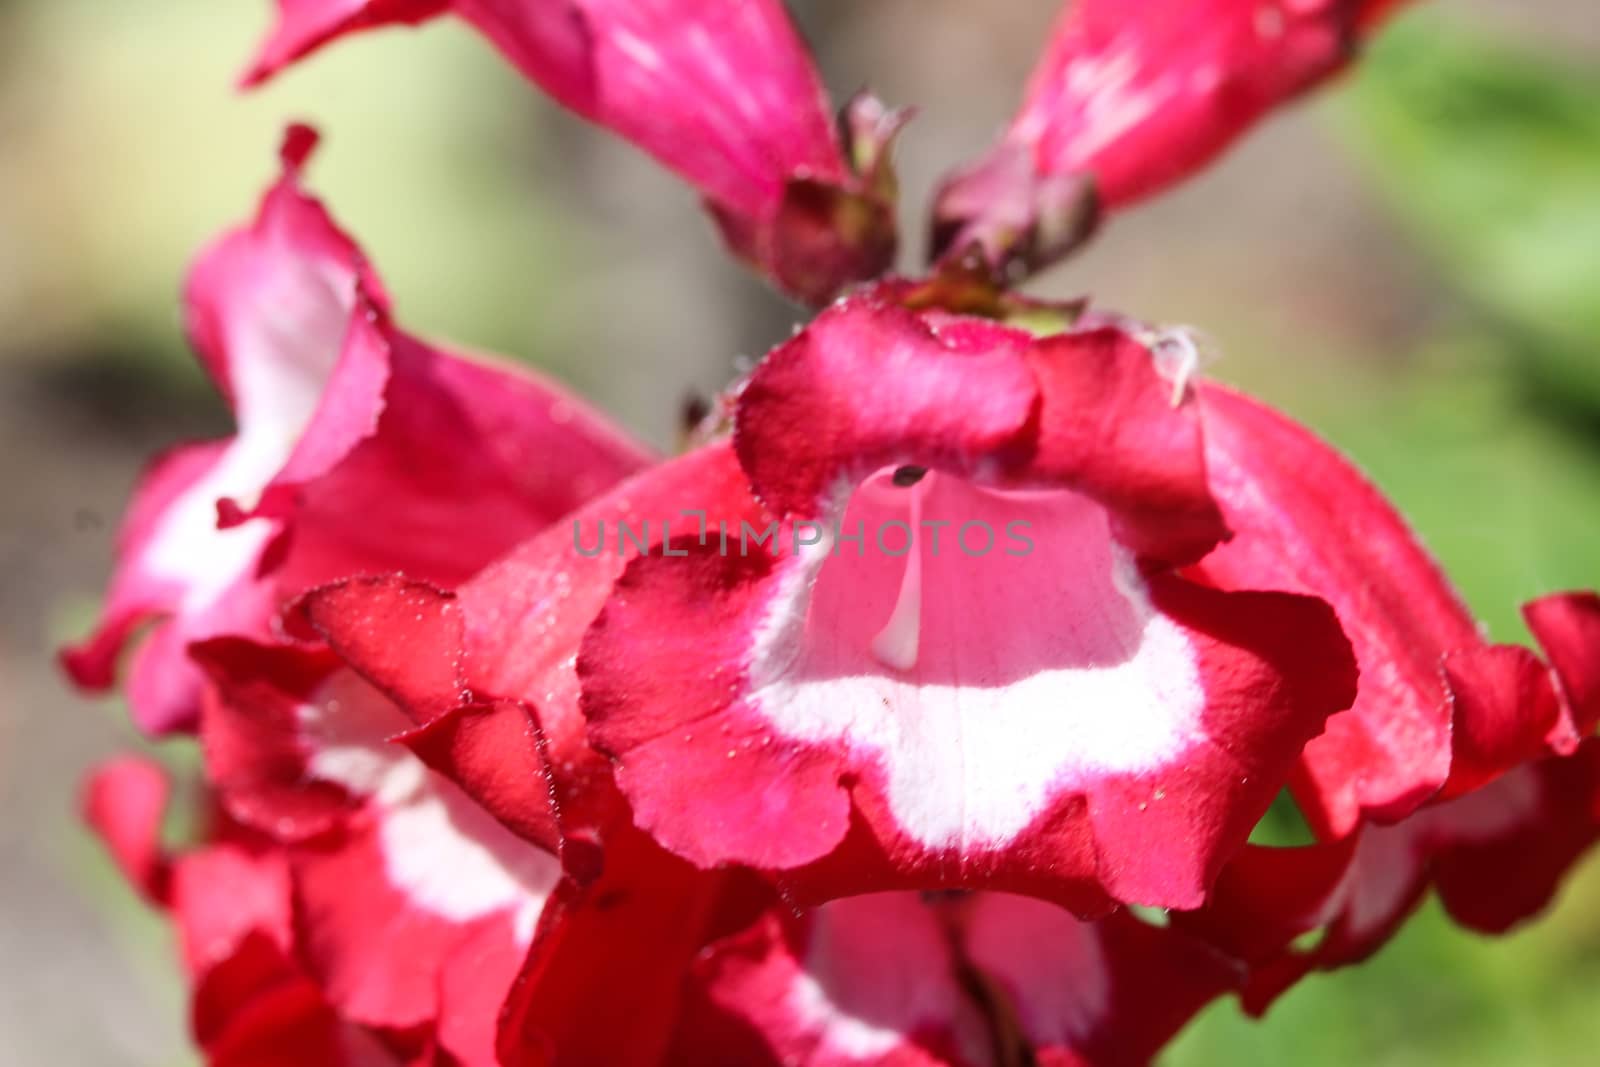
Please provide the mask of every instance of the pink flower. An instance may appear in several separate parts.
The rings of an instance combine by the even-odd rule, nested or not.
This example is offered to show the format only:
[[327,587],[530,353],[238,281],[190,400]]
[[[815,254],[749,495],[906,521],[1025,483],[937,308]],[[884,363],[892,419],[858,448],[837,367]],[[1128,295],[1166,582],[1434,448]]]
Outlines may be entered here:
[[[744,924],[770,900],[770,890],[746,873],[698,871],[638,831],[604,763],[587,745],[574,698],[562,699],[578,638],[611,586],[608,578],[587,589],[583,576],[546,565],[527,573],[526,602],[511,594],[494,603],[480,598],[478,578],[453,595],[396,577],[349,580],[315,590],[293,609],[291,629],[320,637],[341,661],[395,701],[415,726],[392,738],[479,806],[478,818],[490,817],[532,846],[559,855],[565,875],[541,913],[538,934],[503,1007],[498,1037],[500,1063],[588,1062],[643,1065],[656,1063],[676,1024],[683,970],[707,942]],[[556,543],[570,552],[570,531],[551,529],[485,572],[495,587]],[[212,745],[209,765],[228,766]],[[626,483],[640,493],[639,478]]]
[[1151,926],[1123,911],[1089,924],[1041,901],[992,893],[947,897],[888,892],[836,901],[797,916],[791,911],[773,911],[742,932],[714,944],[695,965],[695,997],[678,1030],[675,1062],[765,1064],[804,1062],[835,1067],[873,1063],[901,1067],[984,1067],[1021,1058],[1047,1065],[1107,1065],[1145,1062],[1211,999],[1236,987],[1243,973],[1197,939],[1176,930]]
[[852,100],[837,128],[824,88],[781,0],[278,0],[279,17],[244,79],[253,85],[335,37],[384,25],[417,23],[449,12],[473,24],[527,77],[566,107],[639,146],[701,191],[731,250],[799,299],[821,304],[850,282],[876,277],[891,265],[895,251],[894,184],[887,148],[904,118],[865,96]]
[[[1211,941],[1249,968],[1250,978],[1241,995],[1248,1010],[1258,1014],[1307,973],[1358,964],[1382,947],[1430,892],[1436,893],[1448,914],[1463,927],[1487,934],[1502,934],[1548,907],[1565,875],[1600,838],[1600,743],[1591,738],[1573,753],[1523,765],[1486,786],[1456,798],[1430,804],[1394,826],[1364,826],[1341,840],[1294,848],[1249,847],[1225,869],[1205,910],[1178,918],[1179,925]],[[1316,931],[1324,932],[1312,948],[1300,948],[1296,941]]]
[[85,819],[104,837],[119,865],[152,904],[170,911],[179,939],[180,954],[192,985],[190,1017],[195,1041],[213,1067],[235,1067],[272,1062],[271,1056],[293,1057],[297,1062],[333,1065],[402,1063],[373,1033],[342,1020],[295,958],[292,887],[287,857],[223,824],[206,844],[172,855],[160,844],[160,830],[170,788],[161,769],[135,757],[122,757],[97,767],[84,788]]
[[407,335],[391,323],[382,288],[354,245],[300,187],[300,171],[316,137],[298,127],[285,140],[283,177],[269,190],[253,223],[222,236],[196,263],[185,291],[189,332],[201,360],[234,410],[239,431],[226,441],[178,447],[159,459],[141,481],[120,534],[117,572],[96,634],[63,657],[75,680],[98,691],[113,684],[117,654],[144,622],[160,623],[136,654],[128,689],[137,721],[152,733],[185,728],[195,723],[201,681],[185,650],[190,642],[221,635],[266,636],[278,606],[303,589],[347,574],[398,569],[446,583],[460,580],[513,544],[647,461],[647,452],[556,386],[524,370],[445,352]]
[[[1444,648],[1439,637],[1453,633],[1463,611],[1415,542],[1352,469],[1297,429],[1214,391],[1207,401],[1235,408],[1239,430],[1250,420],[1281,435],[1274,448],[1260,435],[1252,443],[1345,504],[1339,519],[1324,505],[1318,525],[1327,538],[1305,537],[1303,553],[1264,539],[1255,550],[1275,543],[1280,575],[1301,574],[1309,584],[1331,587],[1360,661],[1382,665],[1364,672],[1355,706],[1330,719],[1328,733],[1307,745],[1293,794],[1323,842],[1295,848],[1248,847],[1226,866],[1205,908],[1179,920],[1251,968],[1243,1002],[1257,1013],[1308,972],[1351,965],[1376,952],[1431,890],[1459,924],[1484,933],[1502,933],[1545,908],[1568,870],[1600,837],[1600,744],[1591,736],[1600,713],[1600,599],[1592,592],[1550,595],[1525,605],[1523,613],[1549,661],[1520,646],[1485,644],[1473,629],[1458,648]],[[1265,531],[1255,522],[1217,557],[1224,571],[1252,552],[1251,538]],[[1403,601],[1376,579],[1386,573],[1416,580],[1424,564],[1426,576]],[[1326,933],[1313,949],[1296,948],[1295,940],[1320,928]],[[1258,574],[1274,569],[1258,559]]]
[[[231,638],[207,642],[194,650],[210,680],[201,736],[218,811],[195,844],[170,854],[157,841],[167,786],[159,770],[129,760],[109,765],[93,776],[85,812],[131,880],[175,918],[193,985],[195,1036],[213,1064],[272,1062],[287,1047],[318,1064],[411,1063],[426,1052],[471,1067],[543,1061],[654,1064],[676,1025],[682,971],[706,942],[739,927],[769,898],[735,877],[705,874],[665,854],[636,832],[610,840],[602,868],[571,873],[546,848],[499,821],[446,775],[429,768],[429,729],[324,648],[269,647]],[[550,801],[540,777],[526,795]]]
[[1348,462],[1301,427],[1247,399],[1215,386],[1202,387],[1207,470],[1232,537],[1197,566],[1197,575],[1227,587],[1239,583],[1318,596],[1332,604],[1354,648],[1361,675],[1355,704],[1328,719],[1326,733],[1307,744],[1292,788],[1311,825],[1324,837],[1343,837],[1364,818],[1393,823],[1436,794],[1450,777],[1454,793],[1483,784],[1504,769],[1551,752],[1568,752],[1600,722],[1594,655],[1600,644],[1600,599],[1592,593],[1549,598],[1528,606],[1528,619],[1561,676],[1559,693],[1546,666],[1527,648],[1489,645],[1458,596],[1400,516]]
[[[1002,145],[941,192],[933,279],[882,280],[894,250],[888,145],[903,117],[858,97],[836,131],[810,58],[777,0],[282,0],[249,82],[350,31],[458,14],[561,103],[636,143],[700,189],[731,248],[792,293],[820,303],[861,280],[719,398],[684,455],[661,461],[537,375],[436,348],[402,331],[361,252],[300,185],[316,135],[295,127],[257,216],[201,256],[184,293],[190,338],[239,423],[230,439],[173,450],[137,489],[101,626],[64,660],[81,685],[109,688],[120,650],[149,622],[127,685],[137,720],[150,732],[195,728],[204,762],[185,841],[164,843],[167,777],[135,758],[102,765],[85,788],[84,813],[131,884],[172,918],[190,987],[194,1037],[210,1064],[509,1066],[810,1063],[825,1067],[1098,1067],[1147,1062],[1209,1001],[1233,991],[1256,1013],[1300,978],[1374,953],[1429,891],[1466,927],[1498,933],[1541,909],[1600,826],[1600,595],[1557,593],[1524,608],[1539,650],[1490,642],[1392,506],[1336,452],[1285,416],[1195,376],[1196,351],[1185,332],[1006,293],[1005,284],[1066,252],[1099,217],[1196,169],[1270,109],[1331,75],[1393,0],[1081,2],[1065,16]],[[1317,840],[1291,849],[1248,844],[1269,804],[1288,792]]]
[[958,258],[975,252],[992,264],[1019,271],[1039,270],[1086,238],[1099,210],[1114,210],[1165,188],[1205,165],[1266,114],[1342,70],[1362,36],[1397,0],[1202,0],[1078,0],[1066,6],[1026,90],[1023,104],[1002,141],[986,157],[945,182],[935,209],[935,250]]
[[[1145,1061],[1211,998],[1236,989],[1256,1011],[1302,975],[1370,954],[1432,885],[1468,926],[1499,930],[1537,909],[1599,830],[1589,735],[1598,716],[1600,599],[1573,593],[1530,604],[1527,615],[1548,656],[1486,643],[1390,507],[1336,454],[1288,420],[1224,389],[1190,382],[1186,339],[1115,317],[1000,298],[975,304],[938,282],[889,284],[837,304],[756,368],[691,453],[630,475],[464,579],[475,551],[448,557],[430,579],[353,575],[271,599],[267,632],[189,642],[183,652],[199,680],[200,737],[217,813],[193,847],[169,854],[154,844],[164,786],[147,771],[112,769],[91,787],[90,815],[128,875],[178,920],[195,985],[196,1037],[214,1063],[244,1063],[287,1041],[318,1063],[407,1062],[438,1052],[466,1065],[699,1062],[989,1065],[995,1048],[1025,1047],[1044,1064]],[[1336,839],[1300,850],[1247,847],[1245,837],[1285,783]],[[1125,901],[1194,909],[1163,928],[1115,908]],[[300,517],[298,497],[267,492],[252,514]],[[1017,314],[1054,328],[1040,337],[1005,323]],[[1293,942],[1321,925],[1332,933],[1309,953]],[[945,900],[905,890],[978,890]],[[994,317],[938,310],[951,301]]]
[[[236,640],[207,643],[195,652],[215,682],[201,725],[220,801],[232,816],[283,846],[295,892],[298,950],[323,994],[343,1020],[388,1031],[436,1025],[440,1044],[463,1062],[491,1064],[497,1011],[531,943],[545,902],[561,877],[554,855],[519,837],[396,739],[416,726],[401,709],[363,679],[323,654],[260,647]],[[216,758],[218,738],[234,741],[234,759]],[[245,731],[257,744],[238,744]]]
[[[763,363],[733,402],[734,451],[751,500],[745,504],[708,479],[709,498],[673,493],[667,516],[702,505],[711,518],[707,537],[688,530],[629,563],[584,640],[576,671],[591,743],[614,761],[617,782],[641,828],[702,867],[735,862],[775,871],[820,897],[892,887],[985,887],[1042,895],[1092,915],[1116,900],[1195,907],[1219,865],[1239,846],[1327,715],[1348,705],[1354,685],[1347,647],[1325,605],[1304,597],[1202,588],[1173,573],[1226,536],[1206,482],[1199,410],[1192,397],[1176,404],[1147,347],[1113,327],[1042,338],[980,319],[912,312],[870,294],[837,305]],[[545,604],[508,581],[502,603]],[[697,462],[727,470],[723,445],[711,444]]]

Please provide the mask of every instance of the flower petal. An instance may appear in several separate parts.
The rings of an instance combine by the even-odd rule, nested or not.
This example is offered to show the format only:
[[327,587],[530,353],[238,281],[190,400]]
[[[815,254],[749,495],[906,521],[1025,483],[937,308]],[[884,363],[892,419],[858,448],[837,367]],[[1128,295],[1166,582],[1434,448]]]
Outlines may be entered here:
[[589,747],[580,704],[576,657],[585,631],[601,609],[628,560],[643,550],[657,551],[675,529],[715,538],[719,523],[738,523],[759,513],[729,446],[715,445],[661,465],[623,483],[558,525],[532,538],[457,590],[465,632],[461,663],[467,684],[480,699],[512,703],[534,709],[565,837],[592,837],[615,817],[610,765]]
[[[545,901],[560,873],[554,855],[515,835],[451,783],[392,738],[413,724],[399,707],[324,650],[257,646],[236,640],[207,643],[196,651],[216,682],[206,724],[220,713],[238,758],[210,765],[225,808],[289,847],[267,854],[283,866],[286,903],[291,865],[294,885],[294,928],[291,934],[285,906],[280,943],[304,960],[330,1003],[350,1022],[392,1030],[431,1026],[443,1016],[442,990],[461,981],[482,982],[484,975],[450,977],[451,967],[476,968],[491,960],[504,980],[500,999],[520,964]],[[472,1022],[475,1011],[492,1020],[497,1000],[459,1006],[450,1039],[484,1050],[486,1021]],[[243,742],[262,741],[253,753]]]
[[1024,359],[1029,338],[1019,331],[968,320],[960,330],[941,331],[912,312],[868,295],[832,307],[768,357],[739,395],[735,439],[739,458],[757,496],[781,515],[818,516],[838,492],[886,465],[942,466],[970,473],[1026,458],[1039,388]]
[[[343,1016],[369,1025],[403,1028],[439,1020],[447,1011],[457,1013],[449,1036],[482,1051],[486,1021],[472,1022],[473,1012],[492,1019],[532,937],[535,924],[559,873],[555,857],[512,833],[447,780],[429,770],[404,748],[382,739],[405,718],[377,692],[346,673],[333,675],[302,714],[318,745],[308,775],[331,780],[366,800],[364,812],[347,822],[343,835],[302,844],[293,852],[297,910],[307,961]],[[476,968],[487,958],[505,981],[497,996],[451,1007],[440,1002],[445,990],[484,975],[451,975],[454,967]]]
[[[454,1007],[457,1012],[496,1013],[528,943],[542,895],[556,882],[553,858],[524,885],[488,857],[476,835],[499,828],[466,803],[441,800],[414,803],[392,809],[337,844],[307,846],[297,851],[294,865],[298,919],[302,926],[306,958],[328,997],[344,1017],[373,1026],[404,1028],[442,1019],[441,984],[456,981],[451,968],[468,965],[491,943],[504,984],[496,995]],[[543,854],[523,843],[528,856]]]
[[110,686],[117,653],[145,620],[162,621],[135,661],[129,692],[138,722],[152,733],[187,728],[197,720],[203,681],[186,656],[189,644],[221,635],[268,639],[277,608],[303,589],[353,574],[395,569],[446,585],[461,580],[539,528],[648,462],[649,454],[582,403],[536,375],[444,352],[409,338],[389,322],[381,288],[352,242],[301,187],[301,171],[316,135],[298,126],[286,137],[282,175],[267,193],[253,222],[225,234],[203,254],[190,274],[185,300],[194,347],[235,410],[239,432],[225,442],[172,452],[145,476],[120,538],[116,575],[98,632],[63,656],[70,673],[91,689]]
[[355,247],[299,185],[300,170],[315,138],[298,126],[285,139],[282,176],[265,195],[253,223],[225,234],[202,255],[189,275],[185,298],[189,332],[202,361],[235,410],[240,432],[228,441],[172,454],[152,469],[141,484],[119,541],[117,571],[100,629],[85,645],[67,653],[69,667],[96,688],[110,684],[112,659],[140,620],[170,617],[137,659],[131,695],[136,718],[145,729],[158,733],[192,726],[198,714],[199,675],[184,659],[187,643],[223,634],[264,635],[272,607],[271,594],[256,579],[279,531],[270,523],[254,522],[219,530],[219,503],[233,499],[252,507],[290,458],[337,366],[364,269]]
[[261,44],[242,80],[245,86],[257,84],[279,70],[331,40],[344,34],[394,24],[406,25],[419,24],[449,9],[449,0],[276,0],[277,16],[271,31]]
[[536,719],[515,701],[473,702],[462,674],[464,634],[460,607],[454,597],[426,584],[394,576],[350,579],[315,589],[295,604],[293,616],[330,645],[340,660],[396,703],[414,725],[391,739],[406,746],[429,767],[454,782],[511,831],[554,853],[560,846],[547,770],[540,755]]
[[1593,733],[1600,720],[1600,594],[1589,591],[1553,595],[1538,599],[1524,606],[1523,614],[1550,663],[1566,710],[1565,720],[1550,741],[1558,750],[1569,751],[1582,739]]
[[175,862],[171,905],[178,930],[181,953],[189,973],[202,979],[209,971],[233,958],[250,937],[260,936],[281,951],[288,952],[293,942],[289,869],[281,854],[222,844],[189,852]]
[[1174,404],[1151,351],[1124,330],[1107,327],[1035,340],[1021,331],[974,318],[918,315],[871,293],[837,304],[766,359],[739,395],[735,442],[756,494],[781,514],[813,519],[836,503],[836,494],[886,466],[934,467],[989,482],[1073,488],[1111,509],[1121,538],[1146,557],[1182,563],[1198,557],[1227,534],[1208,486],[1198,413],[1190,403]]
[[62,651],[61,661],[74,681],[92,692],[106,692],[116,681],[117,657],[147,622],[159,621],[132,660],[129,703],[136,723],[148,733],[159,734],[193,727],[205,681],[187,656],[187,644],[220,634],[261,632],[271,614],[270,598],[253,577],[260,560],[271,551],[272,531],[260,523],[225,531],[216,530],[216,500],[229,471],[228,446],[218,443],[174,449],[153,463],[139,483],[118,538],[116,569],[97,628],[83,641]]
[[[1341,840],[1297,848],[1249,847],[1226,867],[1206,908],[1175,920],[1251,966],[1251,978],[1242,998],[1248,1010],[1259,1014],[1306,973],[1360,963],[1384,944],[1432,888],[1458,923],[1484,933],[1500,934],[1544,909],[1577,859],[1600,839],[1600,742],[1588,741],[1572,756],[1546,758],[1513,771],[1462,797],[1428,806],[1393,826],[1368,826]],[[1312,948],[1297,948],[1295,940],[1320,929],[1324,933]]]
[[[566,390],[526,369],[459,355],[421,343],[377,318],[353,321],[346,355],[365,348],[390,369],[381,398],[369,405],[363,435],[343,451],[325,451],[335,462],[282,471],[277,485],[293,491],[295,521],[301,531],[283,565],[283,582],[298,589],[354,574],[401,570],[414,578],[446,586],[457,584],[522,540],[649,463],[652,454]],[[346,421],[334,402],[348,396],[333,383],[318,416],[318,426]]]
[[907,893],[881,893],[835,901],[802,913],[775,909],[749,928],[712,946],[695,968],[689,1008],[680,1024],[675,1050],[679,1062],[886,1064],[926,1067],[978,1067],[1023,1061],[1057,1065],[1109,1065],[1147,1062],[1206,1002],[1238,986],[1243,973],[1197,939],[1179,931],[1151,926],[1123,912],[1087,923],[1046,902],[991,892],[946,897]]
[[283,855],[220,839],[171,857],[161,849],[157,836],[168,789],[166,777],[156,765],[135,757],[123,757],[103,765],[92,774],[85,788],[85,812],[131,880],[153,901],[171,912],[178,931],[181,956],[193,983],[190,1011],[194,1039],[216,1067],[268,1067],[290,1053],[299,1062],[335,1067],[397,1063],[369,1037],[336,1017],[314,984],[294,960],[289,873]]
[[1002,142],[984,158],[951,178],[938,193],[935,252],[961,258],[975,250],[995,266],[1040,269],[1075,247],[1092,229],[1095,203],[1114,210],[1161,190],[1207,164],[1269,112],[1338,73],[1390,0],[1313,0],[1301,3],[1249,0],[1084,0],[1066,6],[1026,89],[1024,102]]
[[279,841],[292,842],[313,838],[331,831],[355,810],[359,802],[336,782],[314,778],[311,771],[316,746],[304,729],[301,709],[316,696],[337,663],[325,653],[266,647],[237,638],[218,638],[195,646],[193,657],[215,683],[206,696],[199,730],[207,777],[217,791],[219,801],[232,819]]
[[697,995],[705,1000],[680,1026],[676,1051],[679,1062],[774,1064],[803,1063],[824,1067],[985,1067],[992,1062],[988,1025],[964,986],[946,921],[915,893],[869,895],[833,902],[799,917],[770,912],[748,930],[717,943],[695,968]]
[[557,1063],[602,1063],[619,1067],[651,1067],[659,1062],[678,1018],[686,971],[705,944],[746,923],[772,900],[769,888],[738,872],[701,872],[665,852],[629,824],[607,835],[603,870],[589,882],[566,879],[548,903],[535,943],[503,1013],[499,1047],[503,1067],[531,1067]]
[[153,903],[166,900],[169,865],[160,843],[160,831],[170,794],[170,785],[164,772],[154,762],[133,756],[121,756],[97,765],[86,779],[82,792],[81,806],[85,822],[99,836],[127,882]]
[[[1576,737],[1572,723],[1584,717],[1562,701],[1544,664],[1527,648],[1488,644],[1457,593],[1393,507],[1347,460],[1301,427],[1238,394],[1209,384],[1201,389],[1208,471],[1225,519],[1235,536],[1196,567],[1196,575],[1228,587],[1270,588],[1319,596],[1334,606],[1362,669],[1356,703],[1329,720],[1327,732],[1307,745],[1294,786],[1295,796],[1319,837],[1340,837],[1353,831],[1362,818],[1394,823],[1443,788],[1453,797],[1477,788],[1511,767],[1561,747],[1554,735]],[[1569,673],[1581,678],[1591,620],[1600,616],[1588,594],[1530,604],[1530,617],[1545,620],[1553,648],[1566,651]]]
[[[839,304],[763,363],[737,401],[735,448],[757,494],[787,518],[750,543],[680,544],[631,562],[586,638],[578,666],[591,742],[615,760],[617,781],[641,826],[701,867],[733,862],[786,871],[822,859],[847,839],[854,806],[879,859],[832,865],[824,896],[898,885],[988,887],[1043,894],[1091,914],[1116,899],[1192,907],[1231,848],[1238,847],[1326,713],[1347,705],[1354,681],[1347,648],[1327,606],[1301,597],[1203,590],[1137,561],[1138,550],[1183,560],[1221,537],[1192,413],[1174,407],[1146,348],[1106,330],[1034,345],[1020,333],[974,320],[923,320],[866,297]],[[995,552],[1000,529],[1020,541]]]
[[537,720],[524,706],[510,701],[489,704],[465,704],[454,707],[421,726],[396,737],[432,769],[452,781],[515,834],[554,853],[562,850],[552,798],[551,777],[540,755]]
[[341,1021],[322,997],[320,990],[271,939],[257,932],[247,936],[234,954],[214,967],[196,988],[192,1010],[196,1042],[205,1050],[207,1063],[215,1067],[269,1067],[288,1058],[297,1063],[326,1067],[395,1065],[401,1062],[370,1035]]
[[1242,972],[1202,942],[1178,930],[1151,926],[1123,910],[1089,924],[1045,902],[1002,894],[981,893],[965,902],[961,942],[969,965],[995,985],[1015,1016],[1015,1024],[1042,1064],[1118,1065],[1149,1062],[1203,1006],[1241,984]]
[[892,263],[894,252],[893,183],[888,164],[888,144],[903,121],[872,101],[855,103],[848,112],[851,143],[841,144],[822,83],[782,0],[279,0],[279,22],[246,74],[246,85],[258,82],[331,38],[380,25],[417,23],[448,10],[475,26],[526,76],[566,107],[632,142],[700,189],[732,250],[799,298],[821,305],[848,282],[877,277]]
[[1481,787],[1509,769],[1535,760],[1549,751],[1549,738],[1566,722],[1563,705],[1553,685],[1550,670],[1532,651],[1518,646],[1499,645],[1451,653],[1443,658],[1443,670],[1453,706],[1452,757],[1449,777],[1442,790],[1441,797],[1461,796]]
[[311,591],[297,601],[288,619],[292,628],[303,624],[344,662],[398,705],[416,724],[425,723],[468,699],[459,661],[462,633],[460,610],[452,596],[427,583],[394,576],[347,578]]
[[1442,668],[1448,652],[1484,647],[1482,639],[1467,609],[1393,507],[1348,462],[1305,430],[1253,401],[1212,385],[1202,390],[1208,470],[1226,521],[1236,536],[1201,563],[1200,572],[1218,584],[1311,593],[1333,604],[1363,670],[1355,706],[1330,718],[1326,734],[1307,745],[1296,794],[1314,828],[1331,837],[1349,833],[1363,814],[1390,820],[1403,816],[1437,790],[1449,773],[1452,705]]

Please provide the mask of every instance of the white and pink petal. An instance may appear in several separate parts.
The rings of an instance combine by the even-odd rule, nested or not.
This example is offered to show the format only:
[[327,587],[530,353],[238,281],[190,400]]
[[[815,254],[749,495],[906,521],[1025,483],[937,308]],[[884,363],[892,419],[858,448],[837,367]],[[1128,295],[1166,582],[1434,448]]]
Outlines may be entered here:
[[767,543],[685,544],[632,562],[587,637],[578,663],[591,742],[615,760],[617,780],[641,823],[669,847],[704,867],[731,861],[787,871],[828,857],[860,818],[880,860],[828,868],[863,881],[819,890],[826,896],[897,884],[1002,888],[1051,896],[1089,914],[1114,899],[1190,907],[1269,802],[1305,742],[1353,693],[1349,652],[1327,606],[1304,597],[1203,590],[1161,571],[1160,560],[1186,561],[1226,534],[1210,500],[1192,400],[1174,405],[1147,349],[1111,330],[1034,343],[1016,331],[968,320],[923,320],[868,296],[838,305],[764,362],[739,398],[734,442],[755,493],[785,517]]
[[961,943],[968,966],[987,981],[1011,1026],[1043,1067],[1103,1067],[1147,1063],[1209,1002],[1240,987],[1244,970],[1195,937],[1171,927],[1153,925],[1124,910],[1087,923],[1043,901],[997,893],[979,893],[962,902]]
[[881,893],[831,902],[797,917],[775,909],[747,930],[718,942],[695,967],[691,1007],[679,1029],[675,1062],[736,1062],[753,1064],[803,1064],[831,1067],[990,1067],[994,1058],[989,1024],[964,982],[953,927],[942,910],[913,893]]
[[301,172],[316,135],[296,126],[285,140],[282,175],[267,193],[253,222],[226,233],[201,256],[190,275],[185,302],[195,348],[235,410],[239,431],[225,442],[176,450],[153,467],[140,486],[121,535],[111,593],[97,633],[63,656],[69,670],[85,687],[105,689],[114,681],[117,655],[145,622],[159,624],[133,663],[129,692],[138,722],[153,733],[188,728],[198,717],[203,680],[188,656],[189,645],[217,636],[269,639],[278,607],[305,588],[350,575],[398,568],[434,582],[457,583],[530,534],[649,462],[649,453],[576,398],[535,374],[446,352],[409,338],[389,322],[381,288],[354,244],[302,188]]
[[[546,898],[560,876],[555,856],[516,835],[398,740],[415,725],[398,706],[324,650],[252,646],[233,640],[208,644],[199,651],[217,684],[205,731],[213,757],[210,768],[225,807],[286,844],[276,855],[293,881],[295,950],[342,1019],[394,1033],[435,1026],[448,1013],[454,1016],[446,1043],[459,1041],[484,1063],[485,1035],[530,942]],[[440,1001],[446,989],[485,982],[488,968],[504,981],[497,994],[448,1007]]]

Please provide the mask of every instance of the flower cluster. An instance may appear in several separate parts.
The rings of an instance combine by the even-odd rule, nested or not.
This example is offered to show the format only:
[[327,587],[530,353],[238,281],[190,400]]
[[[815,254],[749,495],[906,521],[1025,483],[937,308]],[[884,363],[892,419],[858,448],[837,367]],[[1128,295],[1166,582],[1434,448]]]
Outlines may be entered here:
[[[730,250],[820,313],[719,398],[681,456],[661,458],[557,386],[523,369],[419,340],[403,328],[376,272],[302,182],[317,136],[296,126],[258,212],[199,256],[183,297],[191,343],[236,416],[236,435],[161,456],[135,492],[102,622],[63,662],[85,688],[124,687],[138,724],[153,735],[197,735],[205,770],[188,841],[166,841],[167,778],[138,758],[104,764],[87,783],[85,813],[131,882],[173,918],[191,985],[193,1036],[211,1064],[780,1064],[981,1067],[1144,1063],[1205,1004],[1231,992],[1257,1012],[1304,975],[1369,956],[1429,891],[1465,926],[1499,932],[1540,910],[1600,825],[1600,596],[1557,593],[1524,608],[1540,650],[1489,643],[1401,518],[1346,460],[1290,419],[1197,375],[1194,339],[1097,309],[1024,298],[1008,286],[1071,250],[1099,217],[1197,168],[1272,107],[1334,74],[1387,5],[1373,0],[1083,0],[1063,15],[1015,122],[991,155],[945,183],[935,205],[935,266],[924,278],[895,278],[893,137],[905,117],[862,95],[833,123],[814,67],[779,0],[284,0],[249,82],[357,29],[459,15],[559,102],[630,140],[697,186]],[[1252,831],[1278,797],[1293,798],[1316,840],[1293,848],[1251,844]]]

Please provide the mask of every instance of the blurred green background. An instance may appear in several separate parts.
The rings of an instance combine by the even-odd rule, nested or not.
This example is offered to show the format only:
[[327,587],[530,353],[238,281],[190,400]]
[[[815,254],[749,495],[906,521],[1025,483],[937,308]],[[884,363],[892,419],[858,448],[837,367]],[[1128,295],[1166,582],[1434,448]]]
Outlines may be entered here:
[[[551,370],[658,444],[671,443],[682,394],[718,388],[737,364],[785,335],[799,315],[723,260],[691,194],[629,150],[563,116],[520,82],[474,36],[450,23],[351,40],[249,97],[229,89],[267,15],[267,0],[0,0],[0,764],[0,1059],[7,1063],[163,1067],[191,1062],[164,929],[136,905],[74,823],[74,782],[89,760],[133,741],[118,709],[72,697],[53,673],[50,648],[85,624],[105,577],[113,528],[141,460],[160,445],[226,429],[224,414],[180,344],[174,298],[185,260],[207,236],[247,215],[272,171],[275,142],[287,118],[312,119],[328,135],[311,180],[380,266],[411,329],[518,356]],[[1199,180],[1113,224],[1086,254],[1038,286],[1057,295],[1084,293],[1146,319],[1199,326],[1225,355],[1212,373],[1256,392],[1324,431],[1396,498],[1497,638],[1523,639],[1516,606],[1535,594],[1600,583],[1600,22],[1592,0],[1458,1],[1427,6],[1399,20],[1341,87],[1277,119]],[[1589,1064],[1600,1047],[1600,864],[1589,863],[1542,922],[1493,942],[1454,931],[1431,904],[1373,964],[1305,983],[1256,1025],[1225,1003],[1208,1012],[1166,1057],[1170,1064]],[[1007,117],[1055,0],[815,0],[797,5],[837,95],[868,82],[891,102],[922,105],[902,149],[910,266],[921,244],[919,212],[938,171],[981,150]]]

